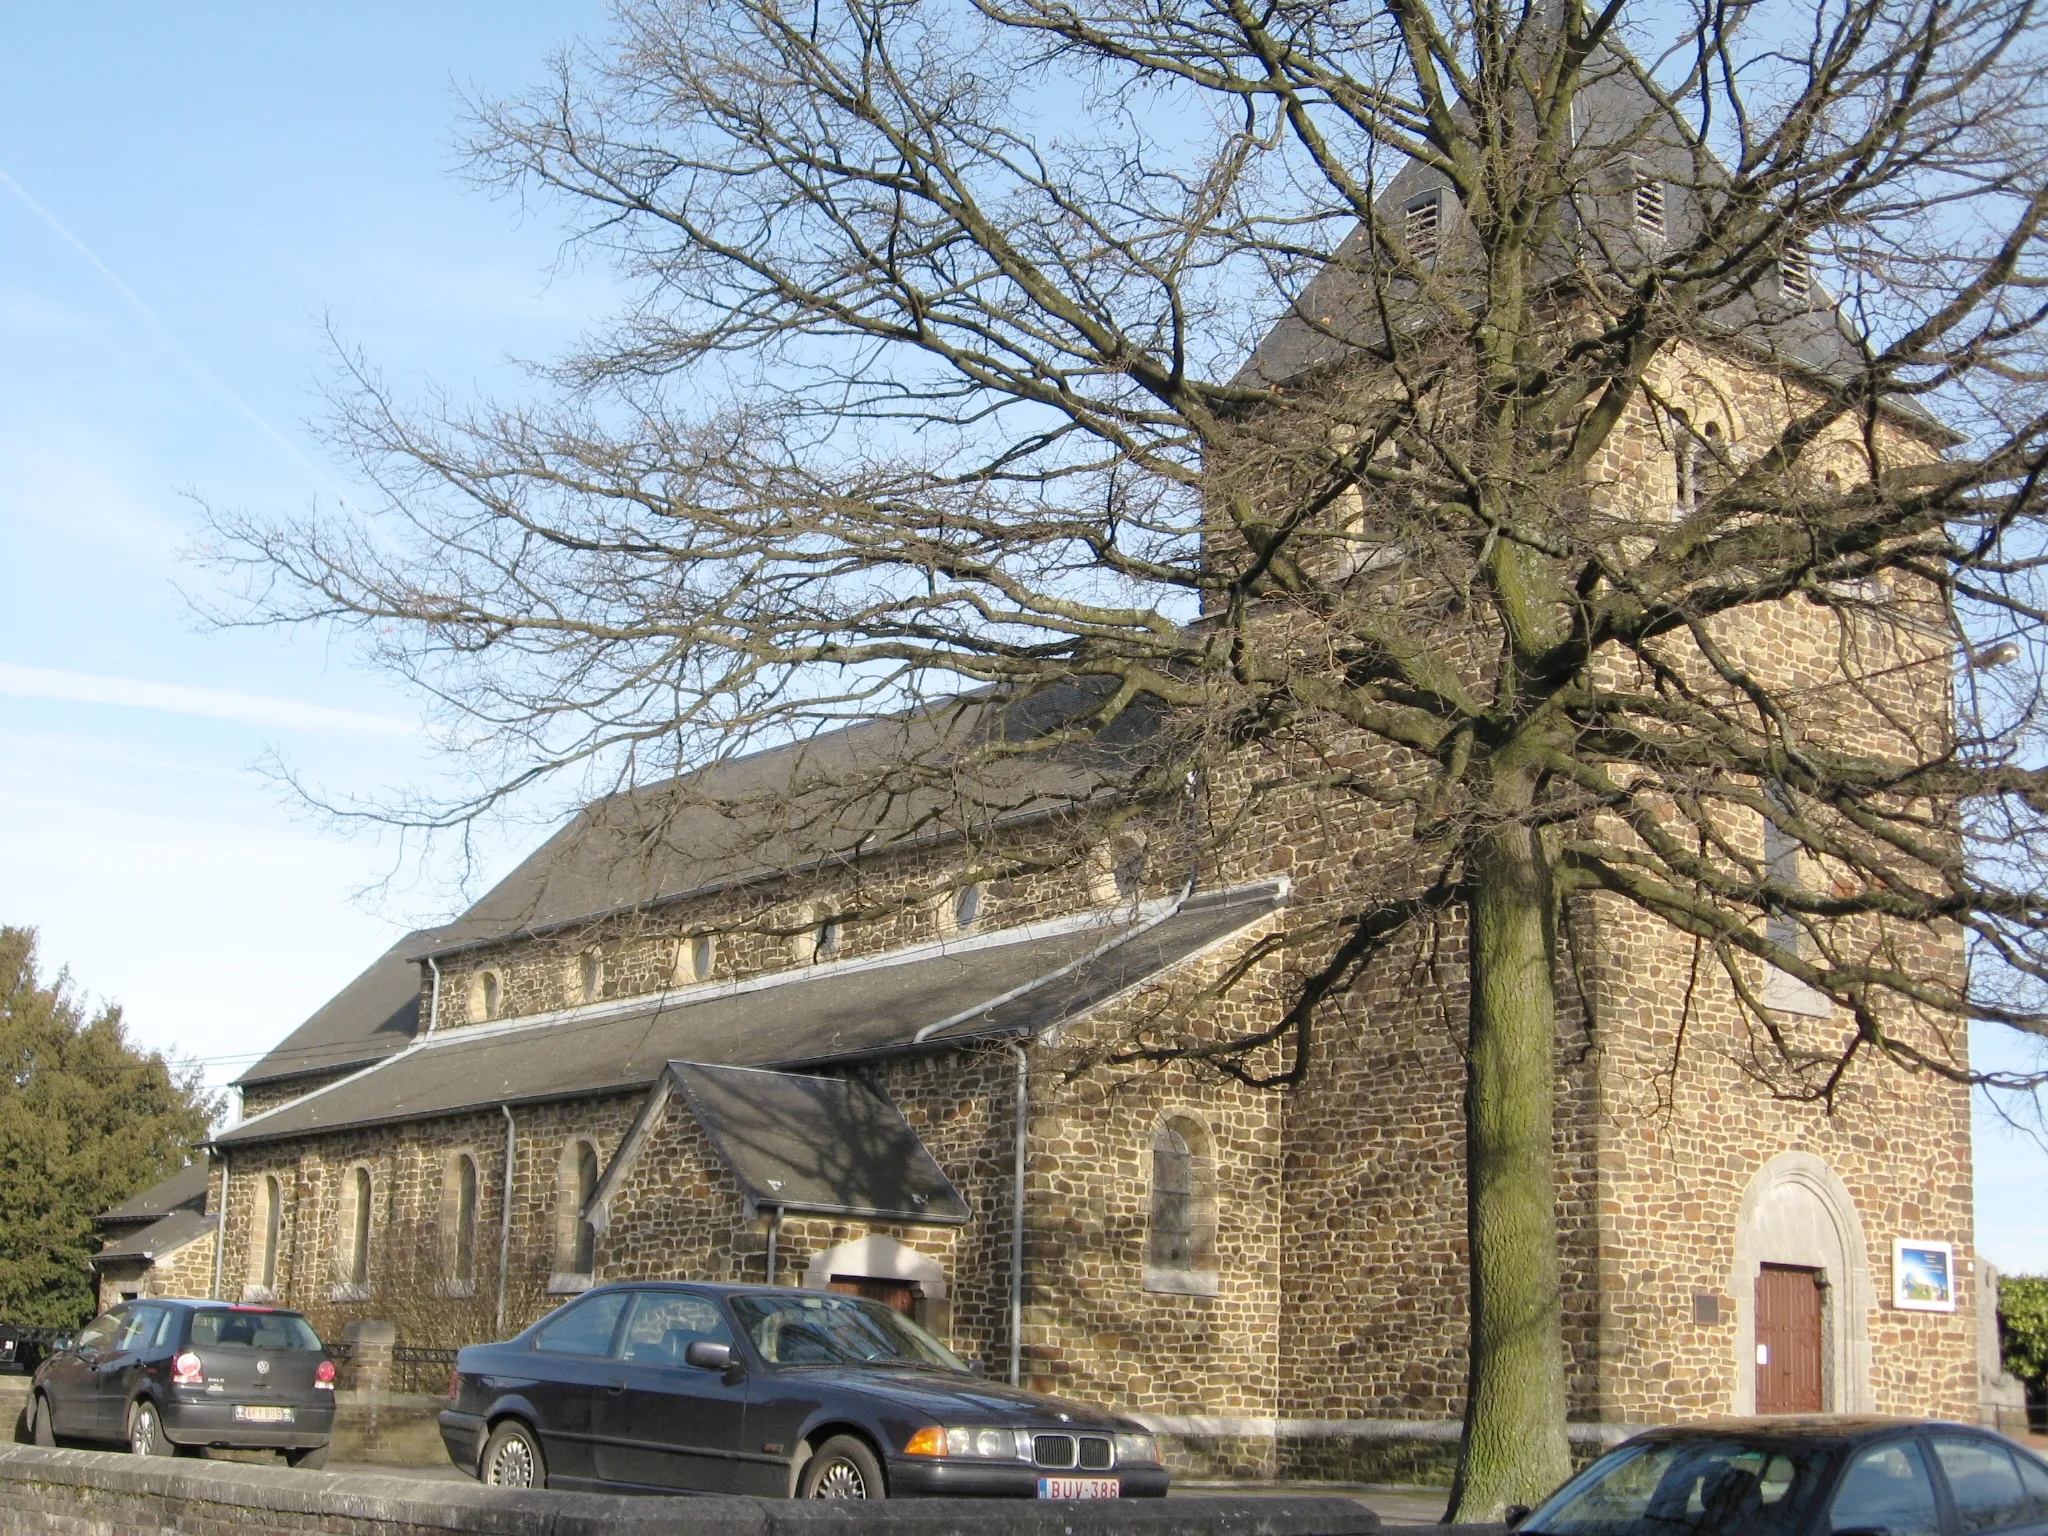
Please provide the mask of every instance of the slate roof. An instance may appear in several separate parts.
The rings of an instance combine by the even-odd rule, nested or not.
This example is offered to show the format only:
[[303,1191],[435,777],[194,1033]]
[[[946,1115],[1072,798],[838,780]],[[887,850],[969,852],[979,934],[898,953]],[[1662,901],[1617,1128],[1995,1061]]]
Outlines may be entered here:
[[96,1266],[111,1261],[136,1258],[153,1260],[183,1247],[213,1231],[217,1223],[217,1217],[190,1210],[180,1210],[127,1234],[92,1256],[89,1262]]
[[397,1053],[411,1043],[419,1030],[420,968],[411,956],[431,941],[436,929],[408,934],[347,985],[259,1061],[234,1080],[238,1087],[268,1085],[365,1065]]
[[131,1226],[150,1223],[177,1211],[203,1208],[207,1192],[210,1160],[203,1156],[138,1194],[100,1214],[96,1221],[103,1226]]
[[[1339,244],[1338,260],[1326,265],[1311,279],[1287,313],[1266,332],[1233,381],[1246,386],[1282,385],[1355,360],[1382,336],[1378,309],[1359,274],[1368,242],[1361,227]],[[1617,171],[1632,162],[1673,184],[1664,215],[1670,240],[1681,243],[1697,232],[1697,211],[1684,187],[1696,177],[1690,150],[1651,124],[1655,104],[1639,83],[1636,63],[1610,44],[1589,59],[1574,125],[1581,146],[1605,143],[1615,155]],[[1815,287],[1812,301],[1788,301],[1772,278],[1765,293],[1737,295],[1706,320],[1710,331],[1777,366],[1839,380],[1860,371],[1864,354],[1858,333],[1838,307]],[[1449,187],[1448,178],[1433,168],[1410,162],[1397,172],[1375,201],[1384,222],[1398,230],[1404,205],[1430,190]],[[1630,239],[1618,208],[1621,191],[1580,198],[1580,217],[1601,222],[1608,240],[1626,249]],[[1886,403],[1946,440],[1954,436],[1911,397],[1897,395]],[[1567,235],[1545,265],[1551,278],[1565,278],[1575,269]],[[1447,254],[1456,251],[1456,210],[1446,207],[1442,237]],[[1399,304],[1401,284],[1394,284],[1393,299]]]
[[753,1204],[791,1211],[954,1225],[966,1222],[970,1210],[892,1100],[880,1089],[862,1079],[823,1077],[676,1061],[669,1068],[702,1128]]
[[1270,884],[1195,895],[1175,914],[1142,916],[1138,924],[1103,913],[726,984],[705,986],[429,1036],[404,1053],[223,1132],[212,1143],[225,1148],[354,1126],[411,1120],[505,1103],[537,1102],[648,1088],[674,1059],[730,1066],[813,1067],[985,1037],[1035,1033],[1074,1018],[1266,916],[1283,904],[1284,888]]
[[914,714],[871,720],[593,801],[461,917],[410,946],[413,957],[436,956],[854,856],[859,852],[954,834],[963,815],[985,825],[1079,806],[1107,792],[1149,735],[1150,717],[1136,709],[1085,747],[1008,756],[928,788],[911,781],[902,766],[912,761],[944,774],[968,746],[995,736],[1022,743],[1098,702],[1100,691],[1085,680],[1000,706],[987,693],[959,698]]

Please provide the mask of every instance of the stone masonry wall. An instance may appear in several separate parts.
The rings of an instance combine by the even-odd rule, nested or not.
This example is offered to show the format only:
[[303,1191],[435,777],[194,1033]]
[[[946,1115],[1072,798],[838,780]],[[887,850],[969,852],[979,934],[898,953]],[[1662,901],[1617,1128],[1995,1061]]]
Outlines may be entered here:
[[125,1289],[144,1297],[203,1297],[209,1293],[214,1263],[215,1235],[209,1231],[169,1252],[160,1254],[152,1261],[137,1259],[113,1262],[97,1269],[97,1310],[104,1311],[119,1302]]

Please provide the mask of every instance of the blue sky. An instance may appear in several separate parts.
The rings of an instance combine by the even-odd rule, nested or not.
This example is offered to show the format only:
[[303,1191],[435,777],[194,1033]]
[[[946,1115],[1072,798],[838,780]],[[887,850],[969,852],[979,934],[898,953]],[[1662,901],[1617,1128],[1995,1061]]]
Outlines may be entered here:
[[[503,93],[535,80],[555,44],[603,31],[603,8],[586,0],[338,6],[79,4],[0,6],[0,432],[0,921],[39,926],[47,965],[69,965],[82,987],[124,1004],[138,1039],[197,1059],[225,1082],[410,926],[444,917],[457,895],[446,879],[415,880],[390,840],[332,831],[303,816],[255,766],[273,752],[330,789],[430,780],[414,700],[310,635],[205,632],[179,592],[205,583],[179,556],[196,532],[199,501],[287,514],[351,489],[314,434],[329,322],[400,385],[432,380],[456,393],[516,389],[514,359],[547,357],[604,315],[615,296],[602,269],[555,271],[558,231],[454,177],[458,88]],[[1989,1117],[1978,1117],[1979,1247],[2002,1267],[2048,1272],[2048,1154]],[[515,831],[484,853],[483,875],[503,866],[530,835]],[[2004,1064],[2010,1048],[1986,1039],[1979,1054]]]
[[413,700],[308,635],[204,632],[178,590],[206,583],[179,555],[197,530],[198,500],[290,515],[349,486],[309,429],[328,360],[324,324],[363,347],[400,383],[435,379],[458,391],[516,386],[508,358],[551,354],[611,303],[603,272],[553,274],[557,232],[452,177],[459,88],[495,92],[532,82],[553,45],[604,23],[597,4],[443,4],[338,6],[99,4],[0,7],[0,423],[0,921],[38,925],[46,964],[70,966],[81,986],[123,1003],[139,1038],[202,1059],[219,1082],[312,1010],[407,926],[444,916],[453,893],[438,883],[382,886],[401,850],[379,838],[338,836],[302,816],[253,765],[274,751],[324,785],[362,789],[429,776]]

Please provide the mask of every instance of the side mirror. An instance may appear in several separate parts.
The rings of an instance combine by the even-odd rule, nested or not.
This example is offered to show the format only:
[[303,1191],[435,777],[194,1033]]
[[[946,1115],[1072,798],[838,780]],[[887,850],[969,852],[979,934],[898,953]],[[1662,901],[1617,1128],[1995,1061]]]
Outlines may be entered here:
[[686,1364],[700,1369],[720,1371],[728,1369],[733,1361],[733,1351],[730,1345],[698,1339],[687,1346],[684,1358]]
[[1520,1504],[1513,1504],[1506,1507],[1503,1512],[1503,1520],[1509,1530],[1515,1530],[1524,1522],[1533,1511],[1531,1506]]
[[985,1378],[987,1374],[987,1367],[985,1362],[977,1358],[965,1362],[969,1374],[978,1378]]

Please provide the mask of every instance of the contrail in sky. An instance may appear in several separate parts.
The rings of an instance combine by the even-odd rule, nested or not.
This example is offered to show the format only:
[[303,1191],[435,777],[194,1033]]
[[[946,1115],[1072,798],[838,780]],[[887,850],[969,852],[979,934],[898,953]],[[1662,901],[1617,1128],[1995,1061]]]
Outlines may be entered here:
[[259,430],[305,468],[338,500],[347,500],[326,472],[216,375],[159,319],[143,299],[69,228],[1,167],[0,180],[22,203],[86,261],[139,313],[157,337],[184,365],[248,418]]
[[417,735],[417,726],[400,718],[245,693],[0,663],[0,695],[152,709],[176,714],[234,720],[286,729],[404,736]]

